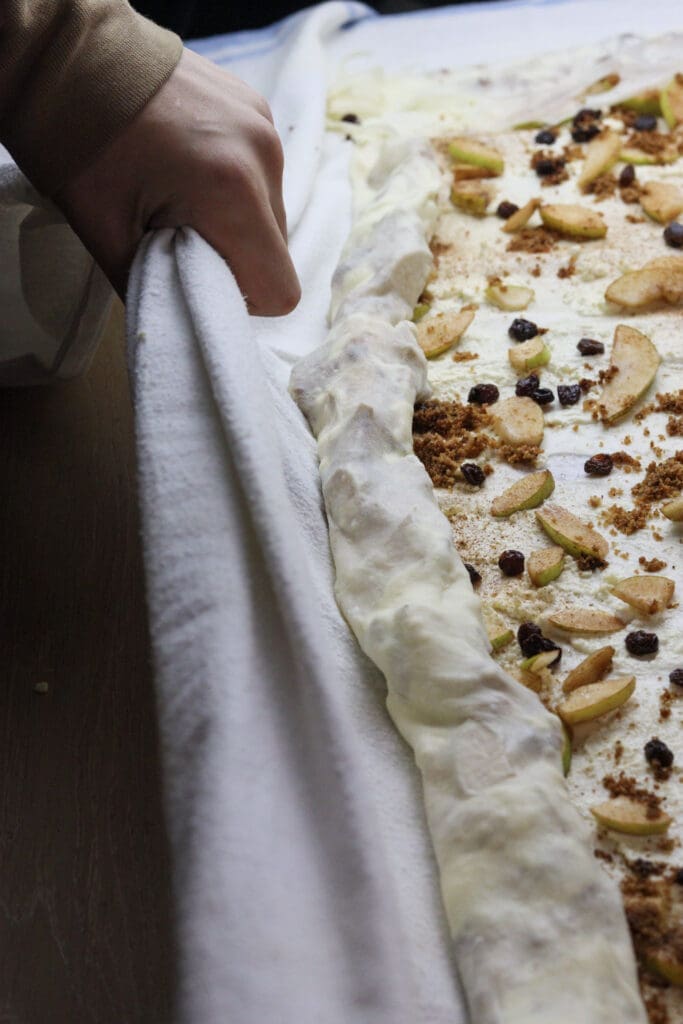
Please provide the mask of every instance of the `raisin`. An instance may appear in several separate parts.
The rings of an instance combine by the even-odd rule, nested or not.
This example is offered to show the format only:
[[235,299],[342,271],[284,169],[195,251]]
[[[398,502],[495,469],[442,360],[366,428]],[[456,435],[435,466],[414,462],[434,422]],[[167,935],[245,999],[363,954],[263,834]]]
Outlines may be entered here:
[[536,388],[530,395],[533,401],[542,406],[552,403],[555,398],[553,391],[548,388]]
[[482,468],[477,463],[463,463],[461,466],[461,472],[466,482],[471,485],[479,487],[484,483],[485,478],[485,474]]
[[582,393],[581,388],[579,384],[573,384],[571,385],[558,385],[557,391],[559,400],[562,406],[568,406],[576,404],[580,400]]
[[469,575],[471,583],[473,587],[477,586],[481,581],[481,575],[473,565],[469,563],[464,563],[466,569]]
[[600,126],[596,123],[601,116],[602,111],[588,108],[583,108],[577,113],[573,119],[571,133],[573,141],[577,143],[588,142],[598,134],[600,130]]
[[540,145],[551,145],[555,143],[557,136],[553,130],[549,128],[544,128],[537,133],[534,139],[535,142]]
[[554,174],[564,166],[564,162],[558,159],[545,158],[537,161],[534,167],[534,169],[538,177],[547,177]]
[[651,765],[654,761],[663,768],[669,768],[673,764],[674,756],[669,747],[662,741],[657,738],[653,738],[645,744],[644,748],[645,758]]
[[657,117],[651,114],[644,113],[637,116],[634,122],[633,127],[635,131],[650,132],[657,130]]
[[468,394],[468,402],[475,404],[493,404],[499,399],[499,388],[494,384],[488,383],[473,385]]
[[626,635],[625,644],[629,653],[635,656],[645,656],[657,652],[659,643],[657,634],[644,631],[645,630],[636,630]]
[[497,206],[496,213],[499,218],[506,220],[519,210],[519,206],[518,205],[508,201],[503,201]]
[[669,675],[669,681],[674,685],[683,687],[683,668],[677,668],[672,671]]
[[577,347],[580,353],[585,356],[603,354],[605,350],[603,343],[594,339],[588,338],[583,338],[578,342]]
[[674,877],[674,882],[679,885],[683,885],[683,869],[679,869],[676,873]]
[[606,453],[599,453],[585,461],[584,468],[585,473],[591,476],[606,476],[610,474],[613,468],[613,461],[611,456]]
[[678,248],[683,248],[683,225],[673,220],[665,229],[663,233],[664,241],[669,247]]
[[577,143],[582,143],[587,142],[594,138],[600,131],[600,126],[594,123],[590,123],[580,127],[576,127],[572,129],[571,133],[573,141]]
[[354,113],[346,113],[341,119],[342,122],[354,124],[360,124],[360,120],[358,116]]
[[517,631],[517,639],[521,649],[524,653],[524,644],[531,636],[542,636],[542,630],[537,624],[530,621],[521,623]]
[[508,335],[514,340],[518,342],[523,342],[534,338],[538,333],[538,328],[535,323],[523,318],[515,318],[508,329]]
[[539,386],[539,377],[533,373],[528,376],[517,380],[515,387],[515,394],[520,397],[531,396],[535,390],[537,390]]
[[512,577],[521,575],[524,570],[525,561],[525,557],[522,552],[512,549],[508,549],[501,554],[498,560],[498,565],[504,575]]
[[539,653],[546,651],[558,651],[556,661],[559,661],[562,653],[561,648],[555,642],[541,634],[533,634],[525,640],[523,644],[520,643],[521,650],[525,657],[531,657]]
[[620,188],[627,188],[633,185],[636,177],[635,167],[631,164],[626,164],[622,169],[619,176],[618,183]]

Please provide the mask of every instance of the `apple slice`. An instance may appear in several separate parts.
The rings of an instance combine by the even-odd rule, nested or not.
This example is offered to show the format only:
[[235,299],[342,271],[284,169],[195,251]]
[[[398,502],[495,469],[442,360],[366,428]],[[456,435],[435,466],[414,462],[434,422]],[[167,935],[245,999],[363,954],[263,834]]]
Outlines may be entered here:
[[589,525],[583,522],[571,513],[557,505],[547,504],[537,511],[536,516],[539,523],[554,543],[559,545],[573,557],[588,557],[604,562],[609,549],[608,542]]
[[449,155],[457,162],[483,168],[497,176],[502,174],[504,170],[504,160],[500,153],[495,149],[470,138],[462,137],[450,139],[448,146]]
[[525,227],[533,214],[540,206],[541,202],[540,198],[533,198],[509,217],[504,223],[502,227],[503,232],[514,233]]
[[635,690],[635,676],[614,678],[575,689],[557,708],[557,713],[563,721],[570,725],[593,720],[616,709],[626,703]]
[[417,326],[417,341],[428,360],[442,354],[458,342],[472,322],[475,315],[475,310],[471,308],[464,308],[458,311],[446,312],[421,319]]
[[597,682],[603,678],[611,668],[615,650],[610,644],[594,652],[581,661],[573,670],[569,672],[563,683],[563,692],[569,693],[580,687],[590,685]]
[[512,396],[495,404],[489,411],[493,419],[493,427],[501,440],[514,446],[540,445],[542,441],[545,422],[541,408],[529,397]]
[[541,673],[543,669],[547,668],[559,660],[562,652],[558,649],[543,651],[524,660],[520,665],[523,670],[539,674]]
[[639,198],[641,207],[647,215],[657,222],[667,224],[678,216],[683,210],[683,193],[676,185],[660,182],[648,182],[642,188]]
[[493,632],[489,634],[489,640],[494,651],[498,651],[508,645],[514,638],[514,631],[507,629],[500,632],[493,631]]
[[555,486],[552,474],[548,469],[528,474],[518,480],[493,500],[490,512],[495,517],[507,517],[516,512],[537,507],[551,494]]
[[607,129],[591,140],[586,147],[584,164],[578,180],[579,187],[584,190],[598,177],[611,169],[618,159],[622,146],[621,137],[615,132]]
[[592,239],[598,239],[604,237],[607,232],[607,227],[599,213],[577,204],[552,204],[540,207],[540,215],[544,225],[562,234],[573,238]]
[[451,200],[453,204],[464,212],[474,216],[484,216],[491,199],[491,195],[487,188],[478,181],[463,181],[454,183],[451,192]]
[[508,358],[514,370],[519,373],[523,373],[547,364],[550,360],[550,350],[541,337],[536,337],[508,349]]
[[663,505],[661,510],[664,515],[665,516],[672,521],[677,522],[683,521],[683,495],[682,495]]
[[454,163],[452,166],[453,180],[457,182],[465,180],[474,180],[495,177],[496,173],[485,167],[464,163]]
[[520,667],[520,668],[516,670],[516,676],[518,679],[526,688],[531,690],[536,693],[539,693],[542,688],[543,682],[542,677],[538,674],[531,672]]
[[649,576],[634,576],[620,581],[612,590],[612,594],[632,607],[646,615],[656,614],[669,606],[675,589],[674,581],[662,576],[647,575]]
[[572,739],[569,727],[563,722],[562,723],[564,738],[562,753],[562,767],[564,776],[567,777],[570,770],[572,758]]
[[538,587],[545,586],[559,577],[564,567],[564,551],[559,545],[534,551],[527,557],[526,566],[529,577],[533,584]]
[[663,301],[673,305],[679,303],[683,298],[683,257],[669,256],[651,260],[639,269],[627,272],[610,284],[605,293],[605,298],[609,301],[630,310],[637,310],[659,301]]
[[643,956],[643,962],[647,968],[676,986],[683,986],[683,963],[676,959],[673,953],[659,952],[654,952]]
[[654,835],[666,832],[673,820],[669,815],[660,810],[651,810],[644,804],[626,796],[618,796],[590,809],[592,814],[600,824],[615,831],[635,835]]
[[546,619],[549,624],[558,629],[568,632],[589,635],[601,635],[611,633],[623,629],[625,624],[622,620],[608,612],[599,609],[587,607],[577,607],[563,610],[549,614]]
[[499,281],[488,286],[485,293],[486,297],[491,304],[504,311],[520,311],[526,309],[535,297],[534,290],[525,286],[509,285]]
[[672,141],[661,148],[656,154],[648,153],[636,146],[628,146],[623,148],[620,153],[619,159],[625,163],[637,166],[646,166],[663,165],[673,163],[677,161],[679,155],[678,150],[674,142]]
[[429,312],[430,308],[429,304],[425,303],[417,303],[413,309],[412,322],[417,323]]
[[621,81],[620,75],[616,72],[605,75],[584,90],[583,96],[585,97],[598,94],[609,91],[616,87]]
[[609,424],[614,423],[626,414],[646,392],[654,380],[660,361],[659,353],[648,337],[636,329],[625,325],[617,325],[615,332],[611,356],[611,366],[616,372],[605,383],[598,402],[598,411],[603,422]]
[[623,101],[621,105],[627,109],[633,110],[639,113],[651,114],[657,116],[661,116],[660,95],[660,91],[656,89],[648,89]]
[[683,122],[683,75],[676,74],[672,80],[662,90],[660,96],[660,101],[661,111],[669,127],[673,129],[680,123]]

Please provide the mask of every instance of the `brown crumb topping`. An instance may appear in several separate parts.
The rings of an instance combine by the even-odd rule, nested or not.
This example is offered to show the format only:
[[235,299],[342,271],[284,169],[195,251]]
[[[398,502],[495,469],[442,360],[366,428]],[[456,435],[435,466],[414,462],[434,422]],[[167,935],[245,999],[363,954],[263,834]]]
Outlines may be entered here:
[[456,351],[452,357],[453,362],[465,362],[475,360],[479,358],[479,354],[469,351]]
[[548,173],[544,173],[539,177],[540,185],[545,186],[558,184],[567,180],[569,176],[566,170],[565,165],[567,158],[564,154],[560,156],[549,150],[538,150],[532,154],[530,165],[535,172],[541,163],[545,164],[548,169]]
[[671,150],[671,136],[667,133],[662,133],[655,131],[632,131],[627,138],[625,145],[628,148],[635,148],[646,154],[656,158],[661,158]]
[[679,389],[678,391],[669,393],[657,393],[655,411],[665,412],[683,416],[683,389]]
[[635,778],[626,775],[622,770],[617,777],[611,773],[603,777],[602,782],[612,798],[623,796],[635,801],[646,808],[646,816],[656,818],[659,814],[661,807],[661,798],[639,784]]
[[522,445],[498,444],[498,453],[502,460],[511,465],[515,465],[523,463],[535,463],[542,451],[541,447],[537,445]]
[[667,422],[666,428],[668,436],[683,436],[683,416],[670,416]]
[[[641,188],[636,184],[631,185],[620,189],[620,199],[626,204],[635,204],[639,202],[641,193]],[[627,214],[625,219],[630,223],[644,223],[646,218],[639,215]]]
[[639,459],[622,450],[611,454],[612,462],[614,467],[622,468],[625,472],[640,471],[642,467]]
[[484,431],[491,423],[491,418],[485,407],[470,403],[464,404],[457,401],[447,402],[431,400],[415,407],[413,426],[414,452],[424,465],[435,487],[444,488],[452,487],[459,475],[459,467],[464,460],[476,458],[488,449],[497,447],[497,439]]
[[[683,491],[683,451],[679,451],[672,457],[659,462],[651,462],[647,467],[644,479],[630,490],[635,504],[630,510],[614,504],[601,513],[601,520],[604,525],[612,526],[624,534],[629,535],[645,527],[654,511],[654,506],[659,502],[675,497]],[[661,535],[654,534],[655,539],[660,539]]]
[[557,271],[557,277],[560,279],[566,279],[572,277],[576,270],[576,257],[572,256],[566,266],[560,267]]
[[645,572],[652,573],[656,573],[667,567],[667,563],[660,559],[655,557],[647,560],[643,555],[639,559],[639,564],[641,565]]
[[561,237],[559,233],[551,229],[541,226],[536,227],[526,227],[515,233],[507,246],[507,252],[524,252],[532,254],[551,252]]
[[589,194],[593,194],[597,201],[602,201],[613,196],[616,192],[618,188],[618,182],[613,173],[609,172],[599,176],[586,186],[583,191]]

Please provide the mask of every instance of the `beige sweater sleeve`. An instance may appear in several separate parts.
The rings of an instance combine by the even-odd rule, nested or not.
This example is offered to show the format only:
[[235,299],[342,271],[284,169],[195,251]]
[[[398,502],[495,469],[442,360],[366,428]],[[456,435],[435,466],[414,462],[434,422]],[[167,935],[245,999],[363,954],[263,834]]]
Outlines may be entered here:
[[169,77],[181,55],[181,39],[136,13],[125,0],[0,0],[0,140],[9,150],[18,165],[41,192],[52,196],[72,177],[84,168],[144,105]]

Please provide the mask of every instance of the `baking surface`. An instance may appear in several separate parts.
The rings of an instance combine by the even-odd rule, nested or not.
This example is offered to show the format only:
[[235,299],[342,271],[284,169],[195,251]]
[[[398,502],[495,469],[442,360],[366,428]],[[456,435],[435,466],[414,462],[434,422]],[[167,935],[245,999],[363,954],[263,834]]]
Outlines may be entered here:
[[[170,1019],[173,964],[168,861],[160,801],[156,729],[138,531],[130,402],[123,356],[122,311],[118,305],[91,370],[85,378],[53,388],[5,391],[0,406],[3,500],[0,506],[2,653],[3,676],[0,691],[0,776],[3,780],[0,819],[0,944],[2,948],[0,1019],[25,1024],[134,1024],[159,1024]],[[43,680],[50,688],[44,695],[33,690]]]

